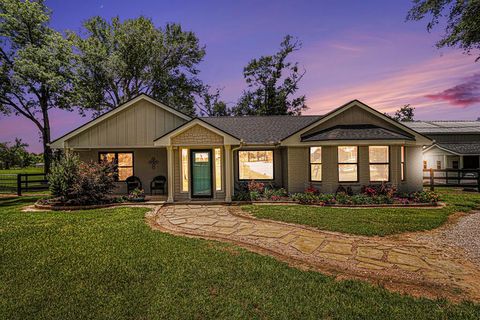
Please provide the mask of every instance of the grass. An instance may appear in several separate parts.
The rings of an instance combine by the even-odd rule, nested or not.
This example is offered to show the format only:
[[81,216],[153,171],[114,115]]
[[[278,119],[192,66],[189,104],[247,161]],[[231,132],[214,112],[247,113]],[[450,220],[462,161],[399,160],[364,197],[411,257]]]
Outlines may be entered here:
[[382,236],[411,231],[417,231],[434,229],[442,225],[453,212],[468,211],[480,205],[480,193],[456,191],[449,189],[438,189],[442,200],[449,204],[445,207],[440,209],[410,208],[376,208],[372,209],[354,208],[316,207],[311,206],[249,205],[242,208],[256,217],[306,225],[325,230],[370,236]]
[[150,229],[144,222],[145,208],[123,208],[70,212],[44,212],[26,213],[20,211],[21,206],[33,202],[36,198],[23,198],[0,199],[0,319],[7,319],[162,319],[225,318],[232,319],[259,318],[272,319],[311,318],[346,319],[382,319],[386,317],[393,319],[479,319],[480,305],[468,302],[452,304],[443,300],[416,299],[387,291],[360,281],[337,281],[320,273],[303,271],[288,266],[271,258],[255,254],[228,244],[174,236]]
[[9,170],[5,169],[0,170],[0,175],[3,174],[29,174],[44,173],[43,168],[33,167],[28,167],[26,168],[8,169]]

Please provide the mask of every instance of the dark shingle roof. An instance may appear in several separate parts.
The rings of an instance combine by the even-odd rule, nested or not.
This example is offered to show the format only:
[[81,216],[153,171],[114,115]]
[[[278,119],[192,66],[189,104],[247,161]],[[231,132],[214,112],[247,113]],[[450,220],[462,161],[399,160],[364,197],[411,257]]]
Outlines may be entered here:
[[476,133],[480,134],[480,121],[462,121],[421,121],[401,122],[406,126],[418,132],[425,134],[455,134]]
[[306,127],[322,118],[322,116],[239,116],[235,117],[205,117],[200,119],[211,125],[239,139],[243,139],[247,143],[267,143],[278,142]]
[[373,125],[339,125],[318,132],[307,135],[302,135],[302,142],[313,141],[338,140],[399,140],[397,139],[406,140],[413,140],[412,137],[405,135],[383,128]]
[[464,155],[480,155],[480,143],[437,143],[437,145],[445,149],[452,151],[452,152]]

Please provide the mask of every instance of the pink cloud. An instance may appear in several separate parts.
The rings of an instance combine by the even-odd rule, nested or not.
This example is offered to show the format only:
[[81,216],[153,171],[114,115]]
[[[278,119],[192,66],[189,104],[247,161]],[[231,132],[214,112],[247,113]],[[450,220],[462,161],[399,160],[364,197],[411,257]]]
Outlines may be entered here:
[[426,95],[427,98],[438,101],[445,101],[453,105],[461,106],[462,107],[466,107],[480,102],[480,72],[467,78],[461,83],[443,91],[435,94]]

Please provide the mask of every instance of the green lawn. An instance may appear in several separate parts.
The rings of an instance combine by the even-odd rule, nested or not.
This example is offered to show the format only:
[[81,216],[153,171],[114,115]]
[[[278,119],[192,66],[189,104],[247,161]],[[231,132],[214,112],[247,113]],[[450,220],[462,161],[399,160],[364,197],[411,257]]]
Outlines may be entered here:
[[467,211],[480,205],[480,193],[456,191],[447,189],[439,189],[442,201],[446,202],[449,206],[439,209],[403,208],[376,208],[372,209],[301,206],[263,205],[249,205],[242,208],[256,217],[306,225],[320,229],[369,236],[377,235],[381,236],[410,231],[430,230],[443,224],[451,213],[459,211]]
[[231,245],[215,242],[174,236],[151,230],[144,222],[145,208],[122,208],[74,212],[23,213],[19,210],[21,206],[33,202],[35,198],[0,199],[0,319],[163,319],[253,318],[272,319],[383,319],[387,317],[393,319],[479,319],[480,305],[469,303],[455,305],[448,302],[414,298],[397,294],[357,281],[336,281],[319,273],[298,270],[272,258],[255,254]]
[[0,170],[0,174],[27,174],[44,173],[43,168],[31,167],[26,167],[28,168],[12,169],[6,169]]

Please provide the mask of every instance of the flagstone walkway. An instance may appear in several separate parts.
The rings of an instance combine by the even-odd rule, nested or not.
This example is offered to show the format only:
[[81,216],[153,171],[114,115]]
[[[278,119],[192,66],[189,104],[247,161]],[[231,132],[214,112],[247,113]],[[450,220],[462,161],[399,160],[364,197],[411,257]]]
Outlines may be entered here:
[[170,205],[156,208],[147,218],[152,227],[173,234],[219,240],[236,244],[258,253],[270,255],[298,267],[317,270],[343,279],[348,278],[363,279],[380,284],[392,290],[428,297],[446,297],[454,300],[469,299],[480,301],[480,267],[467,260],[457,247],[437,246],[430,241],[423,241],[414,234],[409,234],[386,237],[366,237],[323,231],[297,225],[256,219],[244,215],[240,207],[215,205]]

